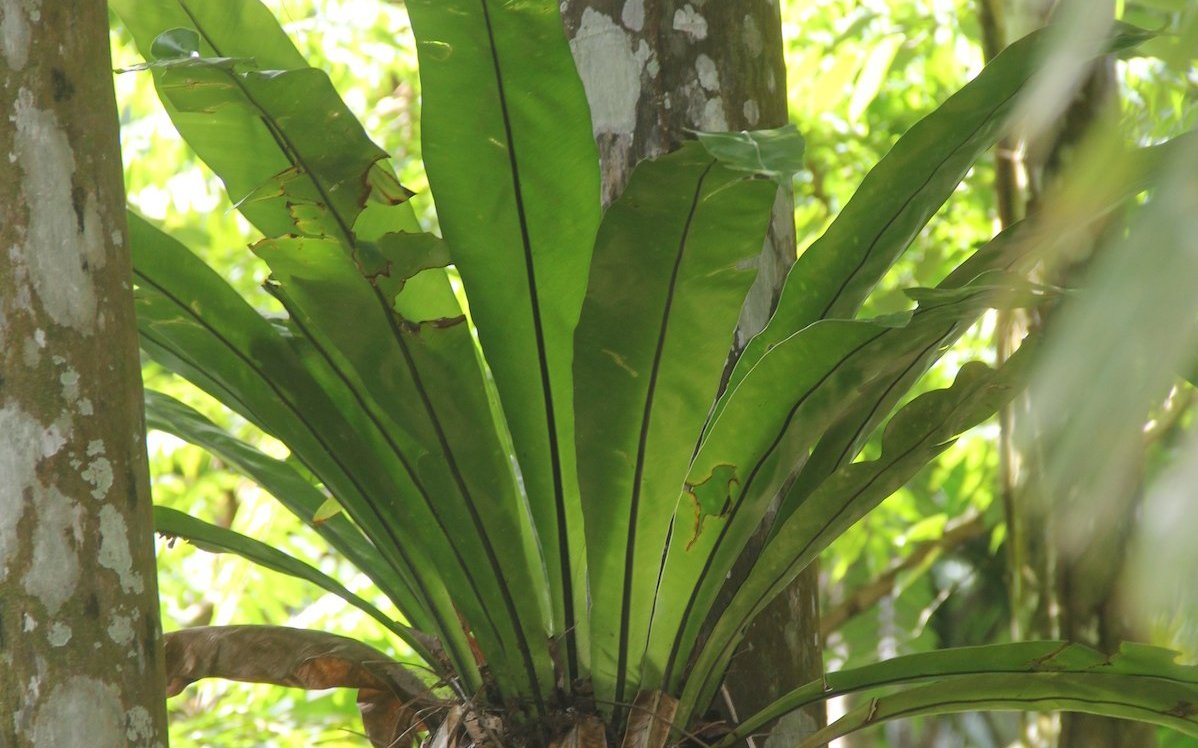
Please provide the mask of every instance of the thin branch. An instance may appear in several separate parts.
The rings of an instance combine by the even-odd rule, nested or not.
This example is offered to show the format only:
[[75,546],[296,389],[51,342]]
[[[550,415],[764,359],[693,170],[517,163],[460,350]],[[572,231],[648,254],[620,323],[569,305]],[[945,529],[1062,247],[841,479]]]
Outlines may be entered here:
[[823,615],[821,619],[821,637],[825,638],[842,627],[850,619],[868,610],[884,597],[892,593],[897,584],[899,576],[920,566],[932,556],[950,552],[988,531],[981,513],[971,513],[950,524],[939,538],[918,544],[906,557],[893,564],[882,574],[866,585],[854,591],[849,598]]

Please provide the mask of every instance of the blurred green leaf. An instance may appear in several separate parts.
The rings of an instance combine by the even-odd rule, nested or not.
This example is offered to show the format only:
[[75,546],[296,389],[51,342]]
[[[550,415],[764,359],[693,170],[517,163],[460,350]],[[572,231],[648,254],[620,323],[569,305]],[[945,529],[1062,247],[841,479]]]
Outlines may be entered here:
[[766,176],[781,184],[788,184],[793,175],[804,168],[805,141],[793,124],[772,130],[746,131],[735,133],[693,132],[708,153],[728,168]]
[[156,37],[150,47],[150,55],[156,60],[162,60],[178,58],[189,58],[199,55],[200,41],[199,34],[192,28],[174,28],[163,32]]

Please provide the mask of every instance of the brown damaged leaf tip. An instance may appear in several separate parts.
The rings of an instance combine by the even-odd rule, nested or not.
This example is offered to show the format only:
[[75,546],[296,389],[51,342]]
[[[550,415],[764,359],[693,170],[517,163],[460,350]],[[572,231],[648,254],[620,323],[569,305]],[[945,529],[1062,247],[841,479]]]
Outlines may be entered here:
[[466,322],[466,315],[460,315],[453,317],[446,317],[438,318],[416,322],[402,318],[396,313],[395,315],[403,332],[413,335],[419,335],[426,327],[434,329],[448,329]]
[[[698,483],[684,483],[684,492],[690,497],[694,504],[694,519],[692,535],[685,547],[685,551],[690,551],[700,536],[702,531],[705,517],[709,515],[716,516],[724,516],[728,511],[731,505],[731,491],[733,486],[739,485],[739,480],[736,474],[736,466],[728,464],[722,464],[717,466],[707,478]],[[698,490],[714,482],[723,481],[722,502],[718,512],[706,505],[699,495]],[[722,477],[717,477],[718,473],[727,474]]]
[[378,159],[367,171],[364,177],[364,185],[370,199],[385,205],[398,205],[407,201],[417,193],[401,184],[389,167],[383,165],[384,159]]

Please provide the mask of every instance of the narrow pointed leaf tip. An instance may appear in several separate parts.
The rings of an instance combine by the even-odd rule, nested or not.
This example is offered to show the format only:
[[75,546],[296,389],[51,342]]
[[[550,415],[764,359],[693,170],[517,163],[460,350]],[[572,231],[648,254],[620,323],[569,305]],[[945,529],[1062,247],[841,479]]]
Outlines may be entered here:
[[804,168],[805,139],[792,124],[768,130],[715,133],[692,131],[709,154],[730,169],[762,175],[782,184],[786,183],[794,174]]
[[1002,270],[991,270],[980,275],[967,285],[956,287],[939,287],[935,288],[915,287],[904,289],[903,293],[909,298],[918,303],[921,309],[925,309],[963,302],[973,299],[992,305],[997,309],[1033,307],[1041,303],[1058,297],[1065,293],[1065,289],[1033,282],[1015,273]]
[[1132,49],[1160,35],[1161,31],[1147,29],[1118,20],[1112,25],[1113,39],[1109,47],[1115,52],[1124,52]]

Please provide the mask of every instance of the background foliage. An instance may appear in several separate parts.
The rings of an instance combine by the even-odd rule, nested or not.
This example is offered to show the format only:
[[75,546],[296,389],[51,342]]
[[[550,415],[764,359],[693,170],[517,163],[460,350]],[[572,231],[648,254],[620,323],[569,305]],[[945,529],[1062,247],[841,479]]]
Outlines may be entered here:
[[[823,558],[826,661],[831,670],[939,647],[1004,640],[1009,616],[1004,578],[1002,511],[997,500],[997,426],[989,423],[970,433],[907,486],[844,535]],[[792,119],[807,139],[807,169],[796,177],[796,219],[800,252],[841,209],[864,175],[909,127],[969,80],[983,65],[976,5],[969,0],[790,0],[782,4]],[[403,5],[375,0],[267,0],[304,55],[330,73],[338,90],[373,138],[391,154],[404,184],[422,194],[426,188],[419,152],[419,92],[415,51]],[[218,181],[182,144],[158,102],[148,74],[127,73],[116,76],[130,202],[197,251],[261,309],[279,311],[274,300],[259,289],[266,269],[245,246],[259,237],[228,203]],[[285,624],[343,633],[405,658],[376,623],[333,596],[230,556],[214,556],[182,543],[159,546],[161,591],[167,628],[236,622]],[[174,745],[361,745],[348,731],[358,718],[349,692],[322,694],[204,680],[171,702]],[[199,449],[157,433],[151,443],[156,501],[263,540],[344,579],[352,579],[316,538],[255,487]],[[884,282],[890,292],[874,294],[869,313],[884,313],[908,306],[900,288],[931,285],[995,232],[994,175],[990,166],[978,166]],[[1140,145],[1157,142],[1194,125],[1197,78],[1187,54],[1164,49],[1165,62],[1136,59],[1120,64],[1125,122]],[[885,733],[856,740],[896,746],[931,744],[937,734],[974,745],[1001,745],[1016,729],[1013,718],[968,716],[924,725],[895,723]],[[287,456],[281,446],[208,402],[206,397],[146,364],[146,382],[185,401],[277,457]],[[961,361],[993,358],[994,318],[987,315],[923,383],[928,388],[949,385]],[[1125,3],[1126,18],[1151,28],[1172,21],[1186,40],[1198,23],[1198,13],[1180,14],[1167,1]],[[119,24],[112,24],[116,67],[140,61]],[[1160,620],[1155,635],[1159,644],[1189,645],[1180,621]],[[418,194],[415,203],[426,229],[433,229],[430,205]],[[352,591],[370,596],[370,586],[361,579]],[[1183,430],[1193,418],[1184,412],[1175,423]]]

